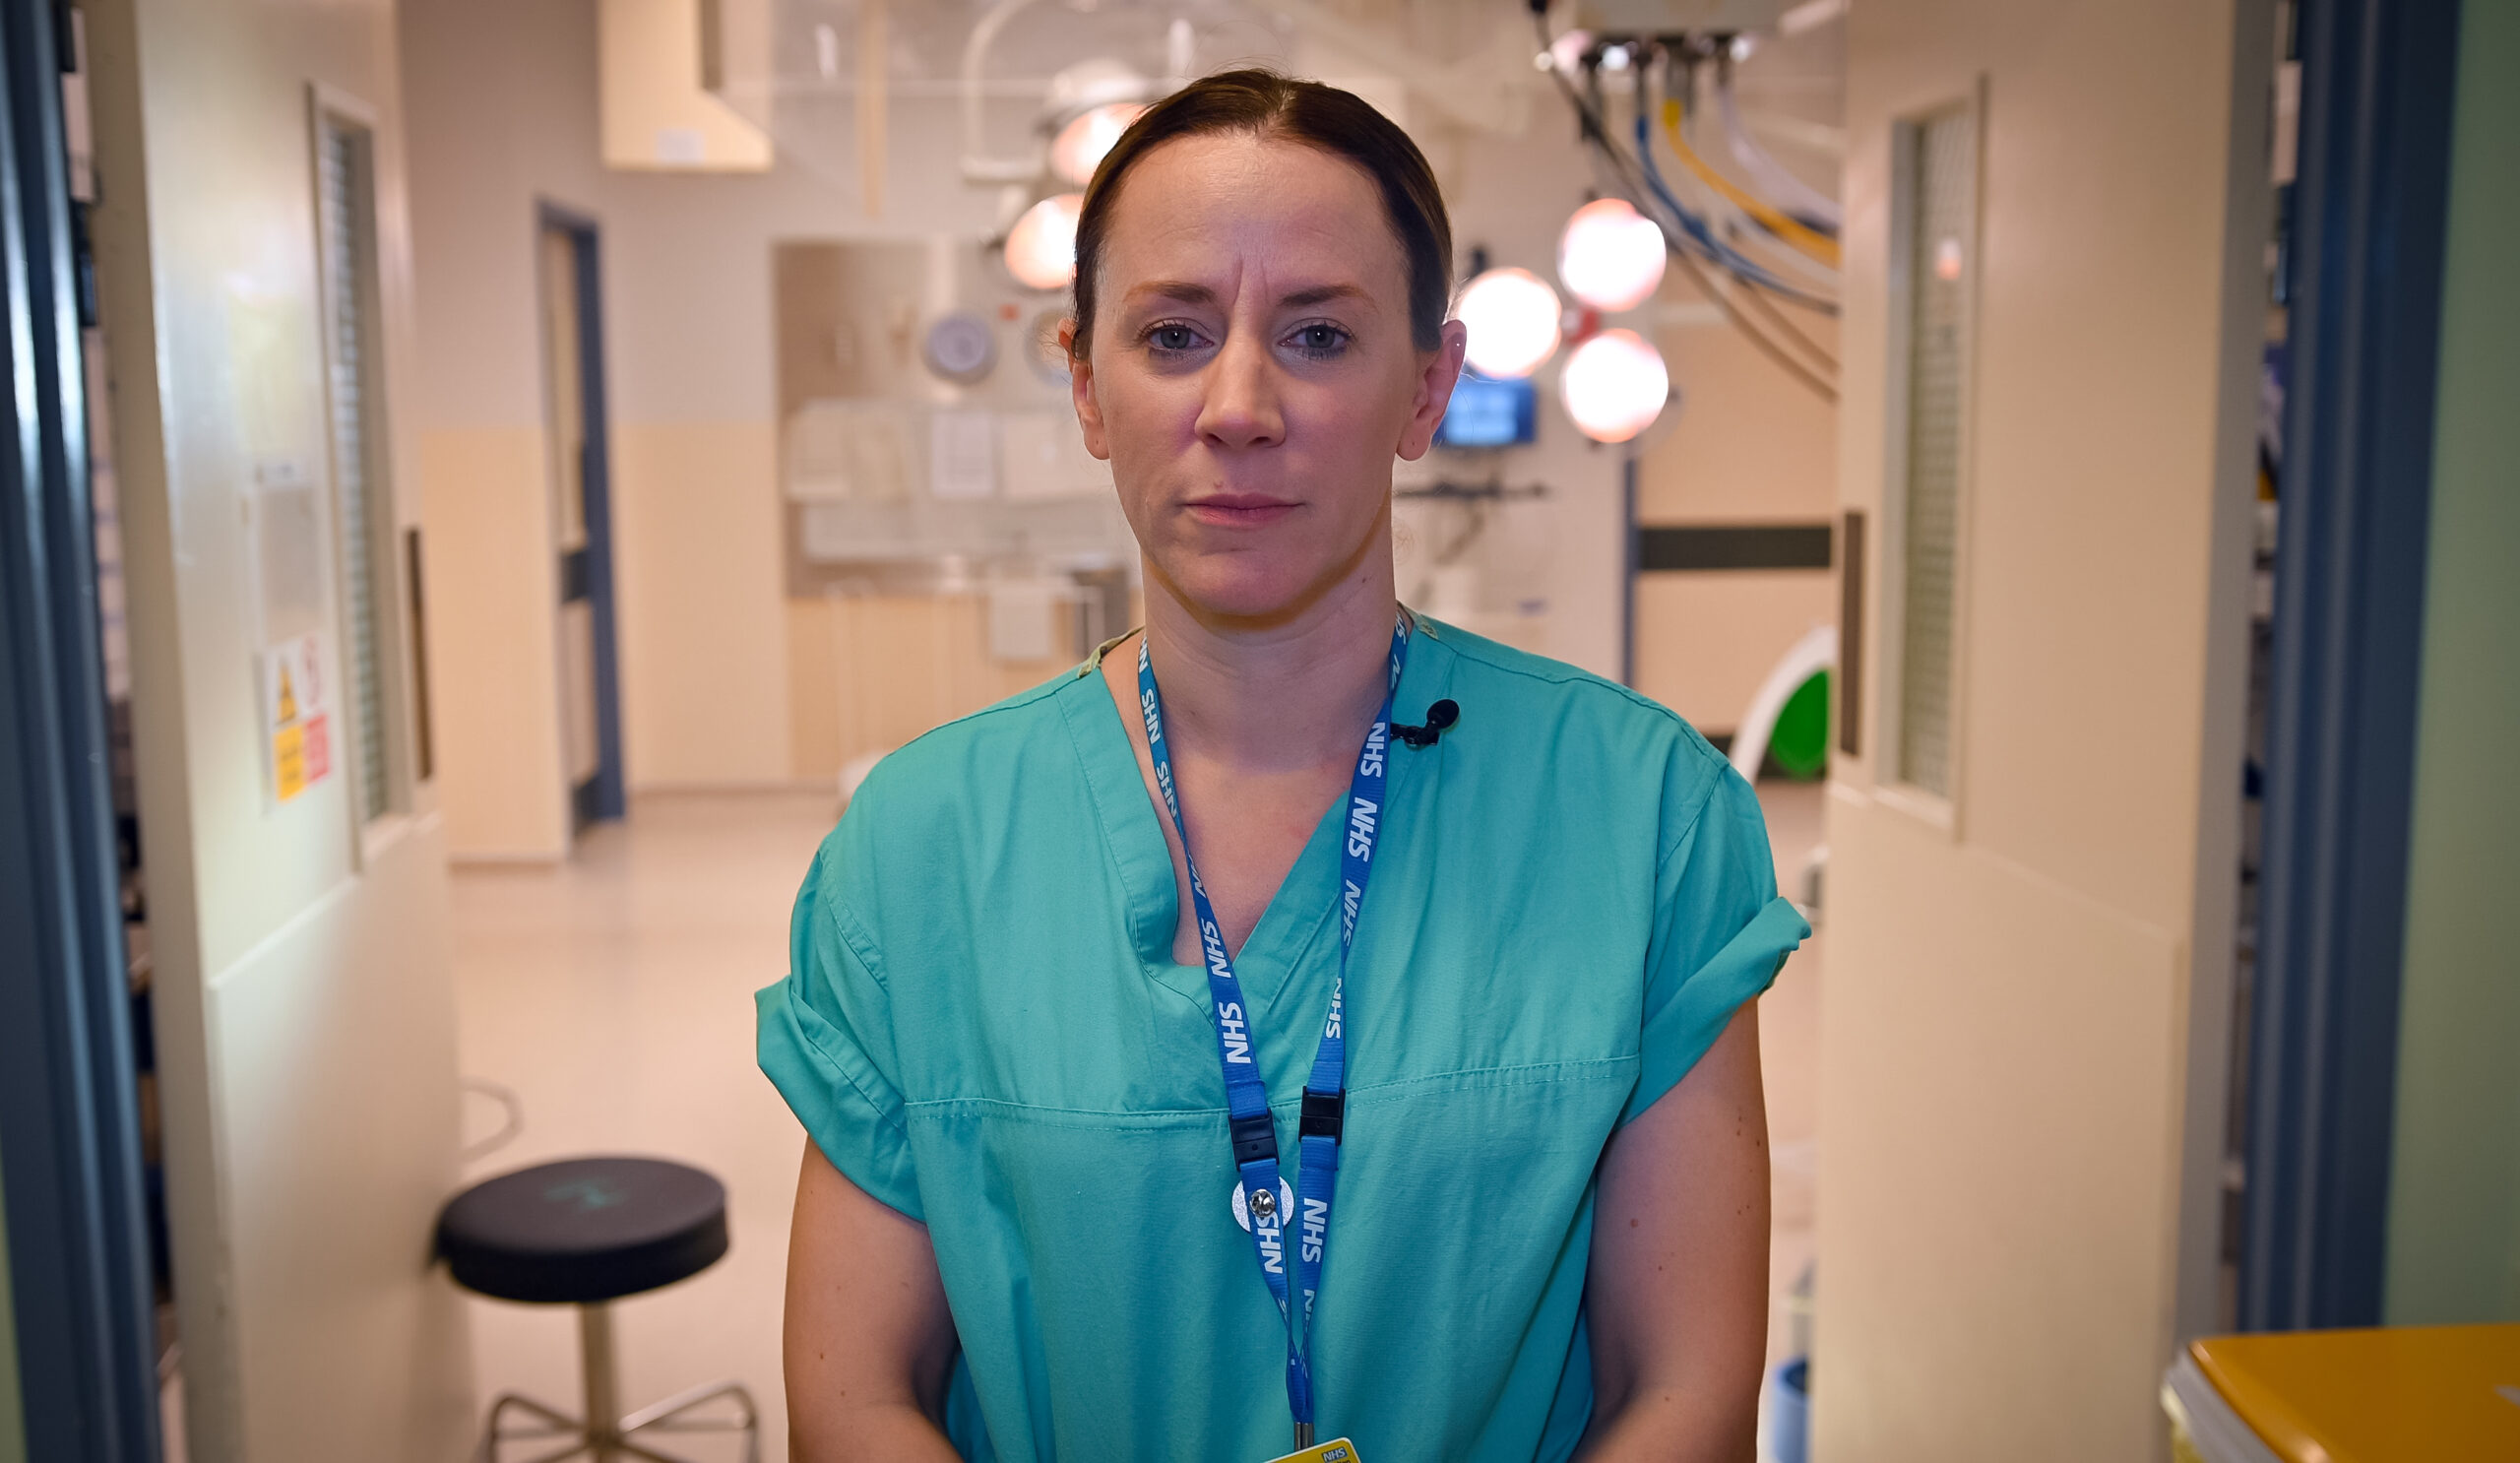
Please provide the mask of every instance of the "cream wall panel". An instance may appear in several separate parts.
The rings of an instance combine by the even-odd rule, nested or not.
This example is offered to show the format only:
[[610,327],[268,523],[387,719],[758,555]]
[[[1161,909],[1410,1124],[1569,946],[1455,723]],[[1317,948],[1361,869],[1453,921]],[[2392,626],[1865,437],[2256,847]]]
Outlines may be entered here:
[[414,1002],[410,992],[443,988],[449,965],[444,835],[432,819],[214,980],[204,1015],[221,1063],[220,1142],[229,1171],[253,1177],[229,1197],[235,1295],[253,1300],[237,1310],[248,1457],[258,1460],[398,1459],[431,1463],[457,1456],[472,1428],[469,1342],[460,1294],[431,1258],[436,1211],[454,1189],[452,1142],[460,1120],[450,1072],[456,1026],[450,998]]
[[764,421],[633,423],[615,428],[613,481],[626,771],[632,787],[779,785],[794,778],[781,498],[777,486],[777,429]]
[[2174,1170],[2169,1162],[2179,1083],[2182,955],[2174,938],[1984,849],[1955,847],[1918,823],[1837,799],[1831,809],[1828,916],[1832,965],[1825,987],[1821,1075],[1817,1454],[1822,1459],[2138,1459],[2156,1454],[2164,1431],[2154,1398],[2167,1356]]
[[[1984,95],[1974,387],[1963,449],[1963,584],[1955,669],[1962,739],[1952,826],[1932,828],[1874,790],[1884,677],[1873,675],[1863,758],[1838,758],[1829,814],[1832,977],[1823,993],[1816,1455],[1840,1463],[1974,1456],[2103,1460],[2160,1455],[2155,1383],[2178,1337],[2213,1325],[2245,654],[2251,414],[2262,333],[2265,124],[2273,18],[2261,1],[1885,0],[1850,10],[1841,502],[1873,515],[1871,585],[1882,586],[1891,139],[1894,120]],[[1883,665],[1877,594],[1867,663]]]
[[441,795],[451,854],[458,859],[557,859],[569,852],[569,795],[562,777],[556,671],[556,564],[552,547],[546,439],[539,426],[433,428],[418,433],[428,514],[430,653]]
[[[417,466],[407,435],[412,323],[399,91],[390,6],[273,7],[236,0],[98,0],[87,6],[97,172],[110,181],[94,216],[126,554],[140,808],[150,885],[158,1045],[190,1456],[201,1463],[447,1459],[466,1446],[468,1350],[419,1242],[455,1177],[458,1139],[451,989],[438,934],[445,918],[442,842],[431,789],[354,841],[346,739],[337,738],[335,774],[285,804],[271,800],[255,668],[270,601],[253,542],[253,484],[298,476],[331,501],[314,229],[310,87],[318,84],[374,111],[384,422],[396,526],[418,522]],[[304,612],[342,644],[336,589],[326,576]],[[349,1075],[272,1102],[272,1081],[308,1069]],[[402,636],[400,584],[383,602]]]
[[1835,578],[1818,571],[1659,572],[1640,576],[1637,592],[1638,652],[1636,688],[1679,713],[1703,733],[1729,733],[1781,657],[1811,628],[1834,623],[1838,608]]
[[[1666,327],[1654,333],[1681,398],[1675,416],[1644,453],[1640,465],[1640,517],[1650,523],[1829,521],[1838,511],[1836,412],[1832,405],[1784,373],[1735,329],[1720,322]],[[1836,350],[1836,322],[1796,313],[1795,318],[1823,349]],[[1681,283],[1666,283],[1665,300],[1687,308],[1697,298]]]

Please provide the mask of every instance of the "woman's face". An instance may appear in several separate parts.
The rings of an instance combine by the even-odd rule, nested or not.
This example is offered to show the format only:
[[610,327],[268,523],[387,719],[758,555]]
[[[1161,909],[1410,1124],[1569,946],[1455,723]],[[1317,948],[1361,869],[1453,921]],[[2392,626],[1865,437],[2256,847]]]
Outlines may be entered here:
[[1089,449],[1111,464],[1121,502],[1156,580],[1189,607],[1221,618],[1287,620],[1348,578],[1388,560],[1391,461],[1426,451],[1461,366],[1464,329],[1448,322],[1439,349],[1421,352],[1412,343],[1406,259],[1371,176],[1342,158],[1301,144],[1241,134],[1177,138],[1144,155],[1125,176],[1104,235],[1094,335],[1073,375],[1074,399]]

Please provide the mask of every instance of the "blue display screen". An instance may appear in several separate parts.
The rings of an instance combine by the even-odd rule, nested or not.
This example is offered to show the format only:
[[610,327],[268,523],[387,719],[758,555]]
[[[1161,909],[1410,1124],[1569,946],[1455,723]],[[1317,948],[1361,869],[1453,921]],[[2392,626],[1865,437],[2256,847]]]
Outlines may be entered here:
[[1454,448],[1493,448],[1529,444],[1534,440],[1536,425],[1536,390],[1529,378],[1498,380],[1476,377],[1466,372],[1459,378],[1435,439],[1435,445]]

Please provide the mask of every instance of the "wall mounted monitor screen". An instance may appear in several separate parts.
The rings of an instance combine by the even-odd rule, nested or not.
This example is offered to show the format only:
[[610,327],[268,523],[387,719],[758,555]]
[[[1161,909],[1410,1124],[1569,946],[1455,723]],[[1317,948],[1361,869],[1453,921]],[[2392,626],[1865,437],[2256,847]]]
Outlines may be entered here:
[[1529,379],[1488,380],[1465,372],[1459,379],[1435,438],[1437,446],[1462,449],[1490,449],[1533,443],[1536,427],[1536,389]]

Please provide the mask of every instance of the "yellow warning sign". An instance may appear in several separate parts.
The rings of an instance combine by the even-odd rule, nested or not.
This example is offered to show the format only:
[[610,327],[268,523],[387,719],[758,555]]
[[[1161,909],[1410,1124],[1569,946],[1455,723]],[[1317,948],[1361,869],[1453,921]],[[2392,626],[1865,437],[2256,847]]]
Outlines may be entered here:
[[263,699],[274,791],[277,801],[287,802],[330,774],[330,742],[324,680],[324,647],[320,636],[307,635],[268,648],[264,654]]
[[329,772],[329,741],[327,718],[318,715],[276,732],[273,741],[276,789],[279,800],[287,801],[313,784],[322,780]]

